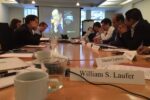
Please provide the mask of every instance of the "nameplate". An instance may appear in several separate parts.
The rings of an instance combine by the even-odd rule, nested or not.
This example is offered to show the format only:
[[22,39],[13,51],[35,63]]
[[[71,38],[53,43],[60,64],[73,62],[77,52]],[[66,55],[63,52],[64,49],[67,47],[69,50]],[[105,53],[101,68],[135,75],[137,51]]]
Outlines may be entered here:
[[92,49],[98,51],[100,48],[101,47],[93,44]]
[[[71,71],[76,73],[80,75],[89,81],[96,83],[104,82],[107,83],[114,83],[129,84],[133,84],[144,85],[145,83],[144,76],[144,72],[140,71],[131,71],[115,70],[102,70],[104,69],[99,70],[95,69],[78,69],[72,68],[74,69],[70,69]],[[70,73],[70,80],[81,81],[83,81],[83,79],[76,75],[72,73]]]
[[87,43],[87,47],[91,48],[93,44],[91,43]]
[[87,43],[85,41],[81,41],[81,44],[84,45]]
[[136,51],[126,51],[123,55],[128,59],[132,61],[135,57],[137,53]]
[[121,56],[116,56],[106,57],[100,58],[96,58],[96,61],[97,67],[107,67],[109,65],[114,64],[118,64],[122,63],[127,62],[127,58],[123,55],[119,55]]

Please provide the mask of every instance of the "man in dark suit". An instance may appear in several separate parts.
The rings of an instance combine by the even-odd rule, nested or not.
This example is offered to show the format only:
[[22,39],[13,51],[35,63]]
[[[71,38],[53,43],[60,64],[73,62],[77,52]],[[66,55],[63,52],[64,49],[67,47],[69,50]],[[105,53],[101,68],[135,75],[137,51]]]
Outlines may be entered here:
[[[127,48],[133,50],[137,49],[140,45],[144,45],[146,46],[150,45],[150,24],[145,20],[144,20],[140,10],[136,8],[134,8],[132,9],[127,11],[125,15],[126,15],[126,22],[125,20],[126,25],[120,25],[119,28],[119,32],[121,33],[120,35],[121,37],[120,36],[121,41],[124,45]],[[129,31],[128,29],[129,27]]]
[[25,20],[25,24],[24,24],[19,28],[15,31],[15,41],[17,49],[19,47],[21,47],[25,45],[37,45],[39,44],[41,35],[32,33],[35,32],[33,31],[37,29],[38,25],[38,17],[34,15],[29,15],[27,16],[26,16]]
[[112,22],[115,29],[113,32],[111,39],[108,41],[111,41],[107,44],[114,45],[115,46],[124,48],[124,45],[121,43],[120,38],[120,34],[118,30],[118,28],[120,25],[124,25],[125,23],[124,24],[125,19],[123,15],[124,14],[118,13],[116,14],[114,14],[112,18]]
[[93,25],[93,30],[94,32],[89,34],[88,38],[89,40],[89,42],[93,42],[93,40],[96,35],[99,31],[100,27],[101,29],[101,24],[99,22],[95,22]]

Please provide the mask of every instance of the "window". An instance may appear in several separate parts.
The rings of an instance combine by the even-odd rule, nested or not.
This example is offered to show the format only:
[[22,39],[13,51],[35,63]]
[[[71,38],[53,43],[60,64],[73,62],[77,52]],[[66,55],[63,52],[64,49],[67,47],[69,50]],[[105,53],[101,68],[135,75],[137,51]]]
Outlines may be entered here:
[[86,19],[86,11],[85,10],[81,10],[81,22]]
[[37,8],[24,8],[24,17],[28,16],[26,15],[32,15],[30,14],[35,15],[37,16]]
[[105,17],[105,12],[104,11],[96,10],[92,10],[91,13],[91,19],[93,19],[95,23],[96,21],[101,22],[101,19],[102,21]]

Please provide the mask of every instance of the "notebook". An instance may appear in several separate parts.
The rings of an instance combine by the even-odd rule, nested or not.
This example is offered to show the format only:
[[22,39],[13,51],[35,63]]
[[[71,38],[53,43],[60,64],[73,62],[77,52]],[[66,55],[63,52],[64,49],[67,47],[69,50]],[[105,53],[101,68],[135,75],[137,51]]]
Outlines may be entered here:
[[33,53],[4,53],[6,54],[1,54],[0,57],[4,58],[7,57],[13,57],[26,58],[32,58],[33,57]]
[[5,59],[0,59],[0,71],[5,70],[17,69],[26,67],[29,65],[22,60],[18,58],[3,58]]

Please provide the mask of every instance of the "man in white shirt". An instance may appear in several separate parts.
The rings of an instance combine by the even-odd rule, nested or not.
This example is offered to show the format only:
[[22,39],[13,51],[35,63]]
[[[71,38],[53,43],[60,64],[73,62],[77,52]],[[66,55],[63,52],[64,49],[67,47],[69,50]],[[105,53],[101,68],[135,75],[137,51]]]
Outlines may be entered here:
[[[107,40],[111,39],[113,32],[115,28],[112,26],[110,25],[112,24],[110,19],[106,18],[101,21],[102,26],[100,30],[99,29],[99,34],[94,38],[94,42],[97,43],[103,43],[104,41],[109,41]],[[107,44],[106,42],[104,43]]]
[[48,26],[47,23],[43,22],[41,22],[38,27],[36,31],[34,31],[34,34],[38,34],[42,36],[40,37],[44,37],[43,33]]

